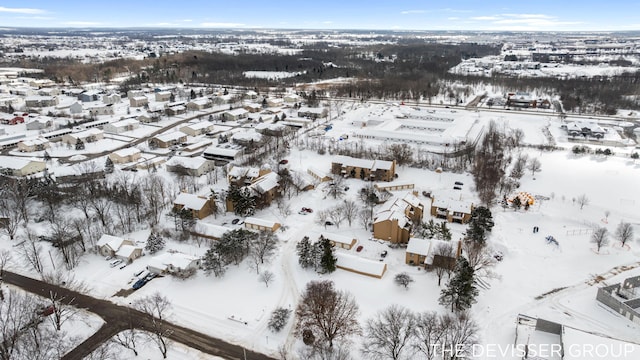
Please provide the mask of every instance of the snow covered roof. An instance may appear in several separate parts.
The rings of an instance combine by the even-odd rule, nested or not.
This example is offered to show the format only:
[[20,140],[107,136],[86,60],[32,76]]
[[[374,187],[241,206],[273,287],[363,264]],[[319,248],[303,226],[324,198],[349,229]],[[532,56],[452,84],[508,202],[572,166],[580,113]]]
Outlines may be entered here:
[[336,267],[355,272],[371,276],[382,277],[386,270],[386,265],[384,262],[371,260],[363,258],[353,255],[341,252],[336,252],[335,256],[337,260]]
[[338,243],[350,245],[356,241],[353,237],[349,236],[347,236],[331,233],[322,233],[322,236],[327,239],[336,243]]
[[166,133],[158,135],[155,136],[156,139],[163,142],[168,142],[181,139],[182,138],[186,137],[186,136],[183,132],[173,131],[175,132]]
[[139,124],[139,121],[135,119],[131,118],[127,118],[129,119],[126,119],[111,123],[110,126],[115,127],[125,127],[131,125],[135,125]]
[[271,228],[275,226],[277,224],[275,221],[267,220],[253,217],[249,217],[245,219],[245,225],[249,225],[251,224],[263,227]]
[[208,129],[214,126],[211,122],[207,121],[200,121],[202,122],[194,123],[189,123],[184,126],[184,128],[188,128],[193,130],[197,130]]
[[228,110],[224,112],[231,115],[238,116],[243,115],[248,113],[249,112],[245,109],[241,108],[235,108],[237,109]]
[[207,198],[192,194],[181,192],[174,201],[174,204],[178,205],[182,205],[184,208],[192,210],[200,210],[204,207],[208,200]]
[[405,252],[425,256],[429,255],[429,250],[431,245],[430,241],[426,239],[414,238],[410,238]]
[[42,138],[34,138],[30,139],[21,141],[24,145],[28,146],[32,146],[43,145],[49,143],[49,140]]
[[253,130],[249,131],[238,132],[232,135],[233,140],[243,141],[247,141],[245,142],[251,141],[258,142],[262,140],[262,136],[261,134],[256,132],[252,129]]
[[158,269],[162,270],[166,270],[170,266],[177,269],[185,269],[189,267],[193,262],[198,260],[198,258],[185,254],[177,252],[173,253],[165,253],[152,257],[149,262],[149,266]]
[[[602,359],[604,355],[608,354],[611,359],[618,357],[621,359],[640,359],[640,345],[616,339],[601,336],[569,327],[563,325],[562,332],[562,340],[564,351],[564,360],[583,360]],[[595,352],[594,348],[600,350]],[[590,348],[592,351],[585,351]],[[619,354],[619,356],[614,356],[614,354]]]
[[103,134],[103,131],[97,128],[91,128],[80,132],[68,134],[74,138],[78,139],[82,139],[98,135]]
[[128,258],[137,250],[142,248],[132,245],[122,245],[117,251],[115,255],[118,256]]
[[226,227],[213,224],[206,223],[198,221],[195,226],[195,232],[207,236],[220,239],[223,235],[225,233],[233,229]]
[[36,159],[25,158],[14,156],[0,156],[0,167],[9,169],[18,170],[22,169],[31,163],[36,162],[42,163],[44,162]]
[[251,186],[254,189],[260,193],[265,193],[272,189],[277,187],[279,185],[278,181],[278,177],[277,173],[270,172],[258,178]]
[[120,149],[116,151],[113,152],[113,155],[114,154],[121,157],[126,157],[137,154],[142,152],[138,149],[134,147],[127,147],[129,148]]
[[96,244],[99,247],[108,246],[114,251],[118,251],[122,245],[122,244],[125,240],[125,239],[118,237],[106,234],[103,234]]
[[166,166],[181,166],[187,169],[191,169],[196,170],[201,168],[205,164],[210,161],[202,157],[189,157],[175,156],[166,162]]

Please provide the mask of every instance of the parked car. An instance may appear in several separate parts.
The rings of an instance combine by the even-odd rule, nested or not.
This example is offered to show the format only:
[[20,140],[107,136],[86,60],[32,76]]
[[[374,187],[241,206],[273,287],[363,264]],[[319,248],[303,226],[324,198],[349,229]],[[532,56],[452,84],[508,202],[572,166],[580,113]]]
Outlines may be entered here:
[[303,207],[302,207],[301,211],[309,213],[313,213],[313,210],[311,208]]
[[36,311],[37,314],[43,317],[45,317],[51,315],[55,310],[55,309],[54,305],[50,305],[46,306],[43,306]]
[[381,253],[381,257],[384,258],[388,255],[388,251],[386,250],[385,250]]
[[454,184],[458,186],[463,186],[463,183],[459,181],[456,181]]
[[325,226],[330,226],[334,225],[333,222],[329,221],[325,221]]
[[111,268],[112,266],[112,268],[117,266],[123,263],[124,261],[120,259],[116,259],[109,262]]
[[456,190],[460,190],[463,189],[459,186],[454,186],[453,189]]
[[235,224],[239,224],[237,223],[241,220],[238,218],[236,218],[232,220],[231,223],[235,225]]
[[132,289],[136,290],[140,288],[145,285],[147,281],[146,278],[142,278],[140,279],[139,279],[133,284]]
[[302,210],[297,213],[303,215],[308,215],[308,212]]
[[287,159],[283,159],[281,160],[280,160],[279,164],[284,165],[288,163],[288,160]]
[[360,245],[356,248],[356,252],[361,252],[363,250],[363,246],[361,245]]

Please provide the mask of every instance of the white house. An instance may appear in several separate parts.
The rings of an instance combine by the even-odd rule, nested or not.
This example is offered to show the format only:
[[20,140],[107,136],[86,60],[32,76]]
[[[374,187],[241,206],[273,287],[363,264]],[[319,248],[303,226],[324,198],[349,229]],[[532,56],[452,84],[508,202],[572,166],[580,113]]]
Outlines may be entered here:
[[179,274],[188,271],[196,270],[200,265],[200,259],[197,257],[178,252],[168,252],[152,257],[147,266],[147,270],[152,273],[159,274],[163,274],[167,273],[174,274]]
[[138,120],[131,118],[115,122],[106,124],[103,127],[104,132],[109,133],[117,134],[133,130],[139,128],[140,124]]

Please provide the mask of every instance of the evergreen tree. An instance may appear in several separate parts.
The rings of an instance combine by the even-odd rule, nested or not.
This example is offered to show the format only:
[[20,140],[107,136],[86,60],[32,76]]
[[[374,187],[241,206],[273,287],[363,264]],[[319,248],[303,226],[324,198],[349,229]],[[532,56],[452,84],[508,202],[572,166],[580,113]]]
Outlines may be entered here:
[[275,309],[272,313],[268,323],[268,328],[274,332],[279,332],[286,325],[291,314],[292,310],[285,308],[280,307]]
[[474,272],[467,259],[461,256],[459,257],[454,271],[454,275],[450,280],[446,288],[442,289],[439,303],[446,306],[451,304],[451,311],[464,311],[468,309],[476,302],[476,298],[478,294],[478,290],[475,285]]
[[321,241],[316,241],[318,242],[313,243],[311,247],[310,256],[310,260],[312,261],[313,265],[315,271],[319,271],[320,268],[321,270],[322,264],[321,264],[323,253],[324,255],[324,251]]
[[333,248],[329,240],[321,236],[319,241],[322,251],[322,255],[320,260],[321,270],[322,273],[330,273],[335,272],[337,259],[334,255]]
[[149,236],[147,240],[145,248],[149,253],[153,254],[161,250],[165,247],[165,240],[158,234],[154,232],[152,232]]
[[309,268],[314,266],[314,262],[312,258],[312,244],[311,244],[308,236],[305,236],[296,246],[297,253],[298,257],[298,261],[301,267],[305,269]]
[[108,174],[113,173],[114,169],[114,165],[112,161],[108,156],[105,161],[104,172]]
[[519,210],[522,204],[519,196],[516,196],[512,201],[512,205],[514,209],[515,210]]
[[443,221],[439,227],[439,230],[438,239],[443,240],[450,241],[452,238],[452,234],[445,221]]
[[478,244],[484,245],[486,241],[486,233],[491,231],[494,225],[491,212],[488,208],[483,206],[479,206],[472,211],[467,232],[467,238]]
[[233,204],[233,210],[236,215],[245,216],[243,217],[251,216],[255,213],[256,207],[256,200],[252,195],[249,189],[245,187],[241,188],[234,184],[231,184],[229,188],[227,197]]
[[51,158],[50,154],[46,151],[45,150],[43,157],[43,158],[45,162],[49,162],[51,159]]

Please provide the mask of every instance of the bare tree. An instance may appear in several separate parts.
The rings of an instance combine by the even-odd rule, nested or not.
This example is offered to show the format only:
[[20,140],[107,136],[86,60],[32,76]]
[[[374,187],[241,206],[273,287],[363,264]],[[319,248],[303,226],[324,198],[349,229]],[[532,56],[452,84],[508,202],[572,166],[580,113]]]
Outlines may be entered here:
[[0,250],[0,301],[4,301],[4,290],[2,286],[3,277],[5,269],[7,268],[11,260],[11,252],[5,249],[1,249],[3,250]]
[[388,148],[389,157],[395,160],[398,165],[401,166],[410,163],[413,157],[413,150],[409,145],[405,144],[391,144]]
[[20,253],[23,259],[37,272],[42,275],[44,268],[42,261],[42,247],[37,242],[30,233],[27,233],[27,237],[22,243],[20,249]]
[[532,173],[532,176],[535,176],[535,173],[541,170],[541,163],[538,158],[533,158],[529,160],[527,167]]
[[372,319],[367,320],[365,328],[364,345],[361,352],[369,359],[390,359],[397,360],[409,357],[413,354],[405,354],[406,350],[410,350],[410,343],[414,336],[417,323],[416,317],[410,310],[396,305],[392,305],[381,311]]
[[397,274],[394,279],[396,283],[397,284],[404,287],[404,288],[408,290],[409,285],[414,281],[412,277],[407,273],[406,272],[402,272],[402,273]]
[[600,227],[593,232],[591,238],[591,242],[595,244],[596,244],[597,249],[598,254],[599,253],[601,248],[609,243],[608,235],[608,231],[605,227]]
[[158,292],[148,296],[137,300],[133,302],[133,307],[138,310],[146,314],[148,322],[152,326],[145,329],[148,331],[147,335],[158,347],[165,359],[167,358],[168,345],[169,345],[168,339],[166,338],[168,330],[165,325],[165,321],[172,306],[169,300]]
[[344,218],[346,219],[350,227],[352,226],[352,222],[355,218],[357,216],[359,207],[354,201],[350,200],[345,200],[342,207],[343,211]]
[[16,358],[20,358],[20,352],[23,350],[28,350],[27,336],[30,329],[37,326],[42,321],[37,312],[38,305],[34,296],[30,295],[10,289],[7,293],[3,301],[0,301],[0,359],[7,360]]
[[577,202],[580,206],[581,211],[585,205],[589,205],[590,201],[586,194],[582,194],[577,198],[576,199]]
[[273,280],[275,276],[273,272],[266,270],[260,274],[259,279],[261,282],[265,283],[266,287],[270,286],[269,285]]
[[277,198],[276,199],[276,204],[279,212],[282,217],[286,217],[292,214],[292,210],[290,204],[283,199],[285,198],[279,197]]
[[[68,296],[56,291],[50,291],[47,297],[49,303],[53,310],[51,315],[48,318],[56,330],[60,331],[64,323],[74,318],[80,314],[80,309],[75,306],[75,298]],[[82,281],[76,279],[72,273],[63,271],[58,271],[49,273],[43,274],[43,281],[50,284],[60,287],[64,287],[80,293],[89,293],[89,287]]]
[[370,230],[371,225],[373,221],[373,213],[370,209],[364,208],[365,209],[361,209],[358,213],[358,217],[360,221],[360,223],[364,228],[366,230]]
[[324,225],[326,228],[326,222],[329,218],[330,216],[330,212],[327,210],[321,210],[316,212],[316,222],[321,225]]
[[335,199],[343,197],[345,193],[345,187],[344,182],[345,182],[343,177],[339,175],[335,175],[331,181],[326,183],[327,185],[327,195],[331,196]]
[[133,355],[138,357],[137,344],[140,339],[140,333],[137,329],[131,328],[130,329],[122,331],[117,334],[113,337],[112,336],[111,342],[118,345],[130,350],[135,354]]
[[249,255],[252,260],[252,266],[255,267],[257,273],[259,273],[260,266],[267,262],[269,262],[277,247],[278,239],[276,235],[269,231],[261,231],[258,235],[250,238],[249,248],[250,247]]
[[329,347],[333,347],[334,341],[347,338],[352,335],[360,334],[361,330],[357,320],[359,312],[359,308],[352,295],[347,292],[335,290],[333,282],[329,281],[312,281],[308,283],[296,310],[297,323],[296,324],[296,330],[301,336],[303,331],[308,329],[320,336],[328,342]]
[[[625,246],[625,244],[629,241],[633,239],[634,235],[633,227],[630,223],[622,222],[617,226],[615,233],[615,236],[617,240],[621,242],[621,246]],[[0,257],[0,263],[1,261],[1,255]]]
[[470,241],[463,242],[462,247],[470,266],[474,271],[474,275],[481,278],[483,277],[487,278],[496,277],[492,270],[495,265],[496,261],[489,247]]
[[[446,274],[450,276],[453,269],[453,265],[447,260],[455,257],[455,252],[453,247],[451,243],[440,243],[436,248],[434,254],[434,264],[435,272],[438,278],[438,286],[440,286],[442,277]],[[435,256],[445,260],[435,265]]]
[[329,217],[334,224],[339,228],[340,225],[344,219],[344,207],[342,206],[336,206],[329,211]]
[[443,336],[443,329],[440,323],[440,318],[436,312],[425,312],[416,316],[416,324],[415,331],[416,341],[414,345],[413,345],[416,350],[424,355],[426,360],[434,360],[441,352],[439,346],[441,344]]
[[451,314],[440,315],[440,322],[443,333],[441,345],[441,349],[457,349],[453,353],[449,354],[451,360],[462,358],[467,358],[470,354],[472,346],[478,341],[478,333],[479,329],[477,325],[469,315],[463,312],[455,315]]
[[19,228],[23,221],[21,213],[16,210],[15,206],[16,204],[8,198],[2,198],[0,201],[0,227],[6,232],[10,239],[10,240],[14,240],[16,234]]

